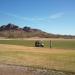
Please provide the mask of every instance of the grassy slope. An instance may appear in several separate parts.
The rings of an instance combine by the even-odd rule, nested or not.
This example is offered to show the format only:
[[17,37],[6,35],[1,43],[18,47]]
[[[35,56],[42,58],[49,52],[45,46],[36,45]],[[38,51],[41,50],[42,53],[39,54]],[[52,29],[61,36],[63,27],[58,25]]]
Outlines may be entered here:
[[61,70],[75,72],[75,50],[71,50],[67,51],[69,50],[52,49],[41,48],[27,47],[22,46],[8,45],[0,45],[0,63],[9,64],[21,65],[30,66],[43,68],[52,69]]

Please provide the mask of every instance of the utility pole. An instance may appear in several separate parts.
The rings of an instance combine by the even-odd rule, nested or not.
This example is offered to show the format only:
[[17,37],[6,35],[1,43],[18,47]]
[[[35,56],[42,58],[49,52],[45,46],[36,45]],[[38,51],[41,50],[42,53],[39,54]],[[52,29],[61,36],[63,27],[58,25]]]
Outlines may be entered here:
[[52,48],[52,41],[50,39],[50,48]]

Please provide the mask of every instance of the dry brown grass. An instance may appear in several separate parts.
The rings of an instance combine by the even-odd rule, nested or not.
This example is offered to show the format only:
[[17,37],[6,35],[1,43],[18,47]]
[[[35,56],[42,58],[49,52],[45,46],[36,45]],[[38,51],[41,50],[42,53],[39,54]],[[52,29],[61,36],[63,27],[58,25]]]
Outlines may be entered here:
[[36,66],[45,67],[51,69],[63,70],[72,71],[74,72],[75,70],[75,50],[71,50],[59,49],[42,48],[30,47],[20,46],[12,45],[8,45],[0,44],[0,63],[13,64],[22,65],[26,65],[33,66],[38,67]]
[[[67,51],[67,50],[64,49],[57,49],[51,48],[53,49],[49,48],[43,48],[31,47],[22,46],[14,45],[1,44],[0,45],[0,51],[19,51],[32,52],[36,52],[49,53],[63,53],[67,52]],[[68,53],[69,52],[71,52],[71,50],[68,50]]]

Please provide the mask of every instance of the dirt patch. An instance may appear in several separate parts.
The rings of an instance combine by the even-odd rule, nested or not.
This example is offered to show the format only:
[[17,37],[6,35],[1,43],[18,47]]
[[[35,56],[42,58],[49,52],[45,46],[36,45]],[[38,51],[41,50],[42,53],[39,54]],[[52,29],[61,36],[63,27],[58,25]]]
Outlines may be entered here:
[[75,73],[69,73],[71,72],[67,73],[69,72],[64,72],[60,71],[52,70],[41,69],[29,67],[22,66],[12,65],[0,64],[0,75],[75,75]]

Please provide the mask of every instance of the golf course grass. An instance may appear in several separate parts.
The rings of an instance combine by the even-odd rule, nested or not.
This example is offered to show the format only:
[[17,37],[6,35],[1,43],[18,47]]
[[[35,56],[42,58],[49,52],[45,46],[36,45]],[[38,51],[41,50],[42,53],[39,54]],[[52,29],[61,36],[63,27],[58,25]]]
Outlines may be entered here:
[[[51,47],[54,48],[68,49],[75,49],[75,40],[52,40],[51,43]],[[4,44],[15,45],[20,45],[30,47],[34,47],[35,45],[35,40],[0,40],[0,44]],[[45,49],[46,48],[50,48],[50,41],[48,40],[44,40],[42,41],[44,44]]]
[[45,53],[41,52],[43,53],[38,52],[36,53],[37,52],[32,52],[18,51],[14,50],[16,51],[11,52],[13,51],[10,51],[0,52],[0,63],[11,64],[18,65],[31,66],[39,68],[53,69],[58,70],[64,71],[75,72],[75,55],[74,51],[71,51],[71,53],[69,52],[62,53],[62,51],[59,53]]
[[52,49],[49,48],[49,41],[47,40],[48,41],[43,41],[44,45],[45,43],[45,48],[38,48],[34,47],[34,45],[35,41],[31,40],[0,40],[0,63],[3,64],[8,64],[19,65],[30,66],[34,67],[39,68],[51,69],[64,71],[71,72],[75,72],[75,41],[73,40],[66,40],[68,41],[64,40],[52,40]]

